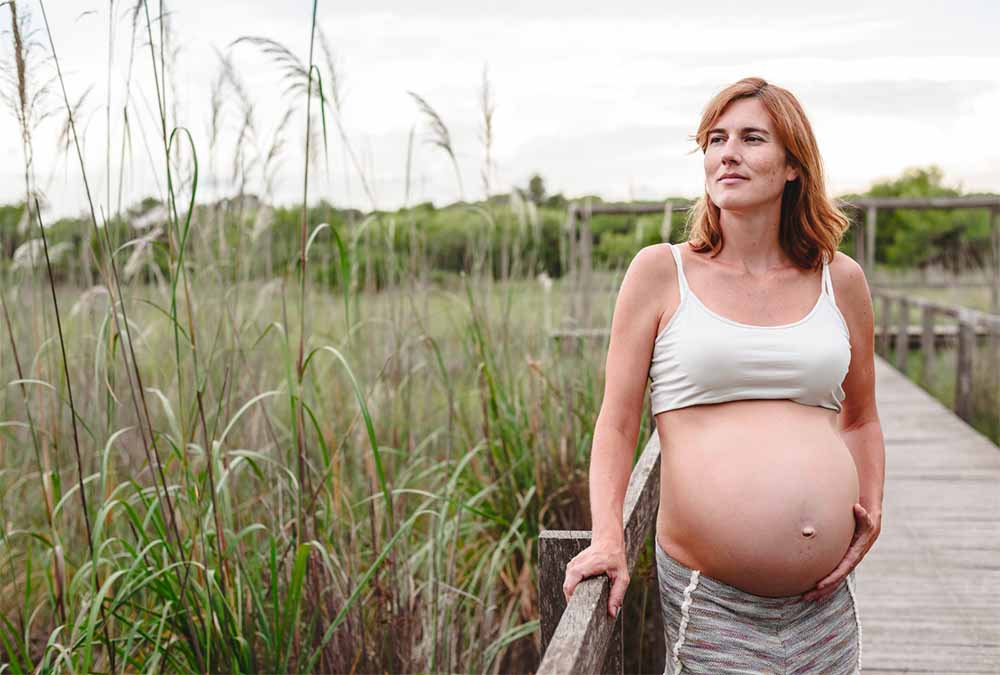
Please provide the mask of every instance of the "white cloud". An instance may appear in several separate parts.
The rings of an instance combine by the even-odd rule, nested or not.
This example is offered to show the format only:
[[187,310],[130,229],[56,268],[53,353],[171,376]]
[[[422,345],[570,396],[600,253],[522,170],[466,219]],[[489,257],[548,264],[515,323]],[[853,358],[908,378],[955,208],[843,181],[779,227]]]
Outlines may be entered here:
[[[703,106],[718,89],[742,77],[756,74],[792,90],[805,106],[819,141],[831,190],[863,190],[874,179],[897,174],[909,165],[939,164],[949,181],[973,189],[1000,189],[1000,144],[991,132],[1000,89],[1000,55],[991,46],[1000,11],[993,2],[951,2],[947,12],[893,1],[874,8],[853,0],[819,12],[805,11],[800,3],[717,3],[681,7],[635,2],[610,10],[605,2],[401,3],[397,0],[367,0],[320,10],[320,23],[332,43],[343,79],[344,124],[361,161],[376,168],[375,187],[383,209],[402,203],[407,133],[415,122],[419,127],[410,200],[452,201],[458,194],[453,169],[441,151],[423,142],[427,128],[407,90],[423,95],[449,124],[468,198],[481,196],[478,91],[483,66],[487,63],[495,97],[495,153],[500,191],[540,171],[552,191],[604,194],[607,198],[697,194],[703,183],[700,153],[687,154]],[[285,44],[303,60],[307,59],[310,4],[187,0],[169,4],[180,50],[169,105],[178,104],[179,122],[191,130],[201,161],[201,196],[211,196],[213,182],[226,186],[232,169],[238,110],[231,96],[224,107],[225,132],[212,160],[208,156],[209,99],[219,65],[212,48],[223,50],[240,35],[264,35]],[[93,2],[93,14],[70,0],[46,3],[73,101],[92,84],[83,113],[89,174],[98,203],[106,202],[105,150],[106,4]],[[154,175],[163,181],[148,45],[135,53],[132,162],[126,165],[126,203],[158,191]],[[253,100],[262,149],[290,101],[274,63],[245,43],[231,52]],[[36,132],[36,167],[57,213],[78,212],[85,204],[77,165],[56,153],[60,113]],[[315,175],[311,194],[351,206],[368,207],[336,133],[330,134],[331,176]],[[117,187],[123,96],[130,26],[125,18],[116,25],[118,48],[112,73],[112,185]],[[20,143],[12,116],[0,117],[0,148],[10,160],[0,167],[0,202],[21,198]],[[288,203],[301,194],[303,128],[300,111],[290,129],[275,198]]]

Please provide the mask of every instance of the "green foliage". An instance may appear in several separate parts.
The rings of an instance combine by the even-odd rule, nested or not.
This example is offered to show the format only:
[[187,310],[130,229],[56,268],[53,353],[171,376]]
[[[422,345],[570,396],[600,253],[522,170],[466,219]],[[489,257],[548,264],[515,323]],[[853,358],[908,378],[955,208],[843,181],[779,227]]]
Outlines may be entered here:
[[544,201],[546,197],[546,190],[543,178],[537,174],[533,174],[529,181],[528,193],[531,200],[537,205],[541,205]]
[[[937,210],[879,209],[877,215],[876,244],[876,261],[896,268],[913,267],[932,262],[942,262],[954,266],[960,253],[979,264],[985,264],[987,260],[979,254],[988,249],[989,237],[989,212],[983,209],[947,209]],[[960,191],[943,185],[943,174],[939,167],[931,166],[927,168],[911,168],[895,179],[875,183],[865,196],[874,197],[927,197],[960,196]]]
[[19,224],[23,230],[23,222],[25,206],[24,202],[7,205],[0,205],[0,246],[4,260],[9,260],[19,245],[25,241],[26,237],[25,233],[19,230]]
[[[353,260],[356,270],[371,271],[376,288],[385,288],[394,274],[392,260],[408,258],[413,250],[419,250],[431,274],[448,276],[469,271],[477,253],[492,261],[494,276],[501,277],[500,262],[505,245],[511,257],[532,261],[533,270],[520,270],[526,277],[543,271],[555,279],[563,274],[559,253],[561,232],[565,222],[566,199],[561,195],[544,196],[544,185],[536,174],[535,192],[526,196],[540,204],[537,227],[518,221],[503,194],[492,197],[489,202],[436,208],[430,201],[391,212],[365,214],[355,209],[342,209],[322,200],[308,209],[306,219],[312,226],[327,222],[346,242],[354,242]],[[300,246],[301,206],[278,206],[269,211],[270,222],[261,224],[263,206],[250,194],[242,206],[238,199],[196,207],[195,219],[203,244],[189,252],[196,265],[212,264],[244,278],[265,278],[297,266]],[[879,209],[875,258],[881,264],[903,269],[937,261],[950,266],[988,263],[989,215],[985,209],[899,210]],[[595,266],[620,267],[642,247],[660,241],[661,214],[639,216],[595,214],[591,219]],[[70,249],[55,262],[55,271],[60,282],[85,276],[80,266],[100,260],[100,242],[90,235],[86,218],[67,218],[51,224],[50,245],[66,244]],[[959,196],[959,190],[943,186],[941,170],[935,167],[908,170],[896,179],[876,183],[868,193],[843,196],[848,201],[866,196],[903,197]],[[149,232],[130,225],[163,205],[149,196],[107,223],[108,235],[116,248]],[[0,206],[0,227],[7,266],[16,245],[32,238],[31,232],[18,234],[24,205]],[[325,234],[316,244],[313,268],[314,279],[336,289],[343,280],[333,271],[340,257]],[[162,279],[167,273],[167,235],[163,233],[140,277],[150,282],[154,265]],[[682,238],[686,213],[675,212],[672,219],[670,241]],[[842,250],[853,252],[853,228],[842,243]],[[119,264],[124,264],[133,249],[121,248]],[[81,255],[84,245],[92,247],[90,256]],[[224,257],[210,255],[217,250],[227,251]],[[90,278],[97,275],[96,267],[89,271]]]

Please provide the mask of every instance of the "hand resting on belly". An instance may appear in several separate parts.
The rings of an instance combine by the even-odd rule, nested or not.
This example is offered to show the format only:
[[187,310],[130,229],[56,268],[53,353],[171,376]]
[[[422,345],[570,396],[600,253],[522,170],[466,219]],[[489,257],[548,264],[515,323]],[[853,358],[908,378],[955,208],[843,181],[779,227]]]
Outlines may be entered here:
[[[661,434],[661,497],[657,528],[658,541],[671,556],[708,576],[754,594],[773,597],[805,593],[837,566],[848,548],[856,525],[852,507],[859,497],[858,475],[851,454],[831,424],[815,419],[819,411],[788,401],[740,401],[741,414],[713,415],[711,430],[686,435],[687,425],[671,420],[670,434]],[[730,425],[726,421],[736,421],[757,407],[757,423]],[[769,423],[761,423],[759,404],[766,404]]]

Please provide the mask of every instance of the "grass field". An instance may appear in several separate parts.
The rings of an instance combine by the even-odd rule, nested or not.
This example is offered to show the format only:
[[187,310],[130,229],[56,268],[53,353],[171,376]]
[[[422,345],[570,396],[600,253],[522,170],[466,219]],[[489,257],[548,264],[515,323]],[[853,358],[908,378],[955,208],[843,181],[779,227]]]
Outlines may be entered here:
[[[104,629],[125,669],[278,671],[487,670],[498,667],[506,645],[538,628],[532,558],[540,523],[564,527],[583,521],[588,425],[596,417],[598,353],[577,365],[554,357],[538,318],[543,294],[534,281],[486,289],[470,278],[457,290],[401,290],[358,299],[359,312],[348,334],[341,300],[317,288],[308,292],[306,366],[299,386],[285,326],[299,322],[299,308],[285,304],[277,283],[225,289],[194,275],[191,314],[183,323],[182,350],[197,344],[199,366],[173,363],[175,332],[164,288],[126,288],[132,346],[146,395],[136,414],[106,298],[62,292],[60,306],[81,454],[78,466],[52,306],[45,306],[43,279],[23,280],[7,298],[24,377],[23,395],[8,355],[2,480],[5,643],[9,659],[26,671],[40,664],[73,671],[109,669]],[[573,424],[568,424],[560,385],[564,372],[571,374]],[[299,449],[291,398],[302,398],[306,421]],[[90,523],[83,518],[77,472],[82,473]],[[94,601],[93,578],[101,580],[104,615]]]
[[[126,670],[428,670],[505,670],[533,662],[538,614],[533,560],[539,528],[577,529],[587,524],[586,474],[591,434],[603,389],[604,344],[569,355],[554,353],[544,325],[559,322],[566,308],[564,285],[462,278],[450,288],[413,286],[356,297],[349,331],[342,298],[323,288],[306,288],[307,367],[299,386],[287,327],[298,324],[302,312],[280,280],[219,286],[211,273],[191,273],[191,313],[175,325],[169,314],[169,287],[143,285],[123,289],[133,349],[147,397],[136,413],[107,296],[63,288],[58,297],[81,453],[78,465],[52,302],[42,274],[20,279],[6,294],[25,387],[21,388],[10,350],[4,350],[5,421],[2,451],[3,597],[6,648],[26,671],[39,664],[76,671],[109,669],[104,628]],[[940,352],[935,393],[948,403],[954,357]],[[302,449],[296,441],[293,398],[303,400]],[[613,293],[595,308],[595,324],[607,325]],[[95,576],[104,592],[104,618],[93,601]],[[79,497],[80,472],[88,505],[90,540]],[[175,360],[175,327],[180,324],[182,353],[196,358]]]

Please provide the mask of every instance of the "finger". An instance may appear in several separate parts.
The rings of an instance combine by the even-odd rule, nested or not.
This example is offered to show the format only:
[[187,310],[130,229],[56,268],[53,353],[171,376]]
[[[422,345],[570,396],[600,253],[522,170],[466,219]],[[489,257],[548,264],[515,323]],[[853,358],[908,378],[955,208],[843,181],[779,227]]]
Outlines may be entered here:
[[567,603],[568,603],[573,592],[576,586],[582,578],[578,572],[568,569],[564,580],[563,589],[564,597]]
[[864,507],[859,504],[855,504],[855,511],[856,519],[859,520],[869,528],[873,529],[875,524],[874,519],[868,511]]
[[866,549],[868,538],[861,537],[853,542],[841,561],[830,574],[819,582],[816,586],[824,586],[839,577],[843,577],[860,562],[863,553]]
[[825,588],[831,584],[840,583],[838,582],[847,576],[847,575],[854,566],[854,556],[849,553],[842,560],[832,572],[818,582],[816,586],[817,589]]
[[851,566],[851,561],[845,557],[832,572],[822,579],[817,584],[817,588],[823,588],[832,583],[844,577]]
[[822,579],[817,583],[816,588],[821,589],[825,588],[830,585],[837,583],[846,576],[847,572],[851,567],[842,563],[833,572],[826,577]]
[[610,593],[609,606],[609,615],[616,617],[619,610],[622,605],[624,596],[626,591],[629,579],[626,575],[618,574],[613,579],[613,585]]
[[578,562],[571,566],[567,566],[563,589],[564,595],[568,603],[575,588],[582,580],[605,573],[598,561],[587,563]]
[[803,599],[809,601],[821,601],[831,596],[839,586],[839,580],[835,585],[826,587],[822,590],[815,588],[810,591],[803,596]]
[[817,584],[815,588],[815,592],[822,593],[832,586],[836,586],[844,577],[838,574],[836,577],[827,577]]

